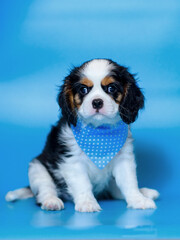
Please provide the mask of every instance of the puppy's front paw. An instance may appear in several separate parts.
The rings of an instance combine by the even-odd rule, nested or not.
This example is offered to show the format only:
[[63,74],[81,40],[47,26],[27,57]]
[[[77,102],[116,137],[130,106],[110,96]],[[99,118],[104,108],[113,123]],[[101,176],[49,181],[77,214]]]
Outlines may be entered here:
[[81,212],[98,212],[102,210],[97,201],[95,200],[97,199],[90,199],[92,198],[89,199],[81,200],[76,203],[75,206],[75,210]]
[[64,205],[62,201],[62,200],[55,196],[50,196],[52,197],[48,197],[45,201],[44,200],[41,206],[42,209],[45,210],[57,211],[63,209],[64,209]]
[[128,206],[127,206],[128,208],[139,209],[155,209],[156,207],[156,206],[155,202],[151,199],[147,198],[143,196],[139,196],[137,197],[132,200],[128,202]]

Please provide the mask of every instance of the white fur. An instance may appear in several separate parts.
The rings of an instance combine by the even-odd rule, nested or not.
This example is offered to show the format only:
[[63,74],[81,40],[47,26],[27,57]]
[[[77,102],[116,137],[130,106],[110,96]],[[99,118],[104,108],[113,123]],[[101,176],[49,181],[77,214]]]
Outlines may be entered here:
[[[111,161],[105,168],[101,170],[97,168],[85,154],[78,145],[70,128],[66,126],[60,136],[69,147],[73,156],[69,158],[63,157],[64,163],[59,165],[59,170],[56,170],[56,177],[63,176],[68,186],[68,191],[73,197],[75,204],[75,209],[79,211],[99,211],[100,207],[97,203],[95,196],[103,190],[107,189],[114,195],[116,191],[116,196],[113,196],[120,199],[123,198],[127,201],[128,207],[143,209],[150,208],[156,208],[154,201],[150,198],[155,198],[159,196],[154,190],[148,189],[140,191],[138,187],[136,173],[136,167],[133,150],[132,137],[130,129],[129,130],[128,137],[123,147],[120,151]],[[114,178],[114,186],[111,185]],[[118,191],[122,191],[120,192],[118,198]],[[93,204],[94,208],[91,208]]]
[[158,198],[160,194],[159,193],[157,190],[145,188],[141,188],[140,191],[145,197],[149,198],[154,200]]
[[[113,124],[120,120],[120,115],[119,117],[118,110],[119,106],[109,95],[105,93],[101,86],[101,82],[109,73],[113,68],[113,67],[107,60],[101,59],[96,59],[92,61],[85,65],[84,69],[82,70],[82,74],[93,82],[93,87],[89,94],[86,95],[78,111],[78,113],[83,119],[86,123],[90,123],[95,125],[96,126],[97,126],[104,123],[109,124]],[[103,106],[100,110],[99,108],[99,113],[96,112],[96,109],[93,108],[92,103],[93,100],[99,98],[103,100]]]
[[87,63],[86,63],[82,71],[82,75],[87,77],[89,79],[94,82],[99,82],[100,78],[101,80],[108,75],[110,71],[114,68],[112,64],[108,64],[110,63],[105,59],[95,59],[91,61]]
[[41,204],[41,208],[43,209],[50,210],[60,210],[64,208],[64,204],[63,204],[62,200],[57,197],[57,192],[55,184],[52,179],[45,167],[36,159],[30,163],[29,172],[29,180],[31,189],[34,195],[36,196],[37,202]]
[[32,189],[26,188],[20,188],[22,189],[18,189],[13,191],[9,191],[6,195],[5,197],[6,201],[16,201],[18,199],[23,199],[30,198],[34,196],[31,190]]

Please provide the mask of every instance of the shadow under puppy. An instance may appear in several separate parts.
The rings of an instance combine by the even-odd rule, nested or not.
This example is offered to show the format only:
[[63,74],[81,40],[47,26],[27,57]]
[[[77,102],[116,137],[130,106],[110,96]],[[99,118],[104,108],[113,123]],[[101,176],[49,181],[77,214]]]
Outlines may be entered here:
[[86,62],[79,67],[75,67],[65,79],[58,96],[58,102],[62,112],[62,117],[52,129],[47,138],[46,144],[42,153],[30,162],[29,171],[29,177],[30,187],[20,189],[10,192],[6,196],[6,200],[9,201],[35,196],[38,204],[40,204],[42,209],[51,210],[60,210],[64,208],[63,199],[72,199],[75,204],[75,210],[82,212],[94,212],[102,210],[96,199],[101,193],[108,192],[114,199],[125,199],[127,206],[136,209],[142,209],[155,208],[156,206],[153,200],[157,198],[159,194],[156,190],[145,188],[139,189],[136,174],[136,165],[133,150],[133,140],[129,124],[134,122],[138,114],[139,109],[143,108],[144,104],[144,97],[135,80],[133,75],[129,73],[127,68],[119,65],[113,61],[108,59],[96,59]]

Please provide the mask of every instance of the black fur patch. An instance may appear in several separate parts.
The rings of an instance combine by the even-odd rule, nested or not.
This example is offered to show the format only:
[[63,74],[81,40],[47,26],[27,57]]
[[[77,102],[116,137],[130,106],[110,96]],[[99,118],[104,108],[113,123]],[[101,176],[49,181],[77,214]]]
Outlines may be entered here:
[[135,83],[131,83],[129,87],[128,88],[127,93],[119,106],[119,110],[122,120],[128,124],[133,123],[136,119],[138,115],[138,111],[144,107],[144,97],[140,89]]
[[80,67],[75,67],[70,73],[64,80],[63,84],[60,88],[60,92],[59,92],[57,100],[59,105],[61,109],[62,114],[64,118],[68,123],[69,125],[72,124],[75,126],[77,121],[76,109],[74,108],[72,108],[71,104],[67,96],[66,88],[72,89],[71,90],[74,96],[74,88],[79,81],[80,79]]
[[66,192],[67,186],[64,180],[60,175],[58,179],[54,174],[54,170],[58,168],[59,166],[63,161],[62,156],[71,157],[71,153],[70,149],[68,149],[67,145],[62,141],[61,140],[60,135],[61,137],[61,132],[63,128],[67,123],[65,119],[63,117],[57,124],[56,126],[53,126],[47,138],[47,140],[43,151],[40,155],[36,157],[46,168],[50,174],[54,181],[57,187],[63,194]]
[[136,119],[138,115],[138,111],[144,107],[144,96],[141,90],[138,86],[133,74],[128,73],[128,68],[119,65],[111,60],[108,61],[116,67],[111,71],[110,76],[112,76],[116,81],[120,83],[124,90],[124,95],[122,100],[119,106],[119,109],[120,115],[123,121],[128,124],[133,123]]

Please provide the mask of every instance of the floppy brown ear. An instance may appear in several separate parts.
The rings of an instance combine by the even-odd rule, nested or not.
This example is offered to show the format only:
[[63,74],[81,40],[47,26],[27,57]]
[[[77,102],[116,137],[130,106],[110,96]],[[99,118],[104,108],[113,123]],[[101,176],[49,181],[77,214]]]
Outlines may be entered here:
[[128,124],[133,123],[136,119],[138,115],[138,111],[144,107],[144,96],[137,84],[134,78],[130,73],[126,72],[125,76],[126,78],[126,83],[127,83],[125,87],[124,94],[123,98],[120,104],[119,109],[120,115],[123,121]]
[[66,78],[65,81],[64,85],[60,88],[60,92],[57,99],[59,105],[61,109],[61,113],[68,123],[69,124],[73,124],[75,126],[77,121],[77,117],[74,104],[74,99],[72,89],[70,85],[69,86],[68,81]]

